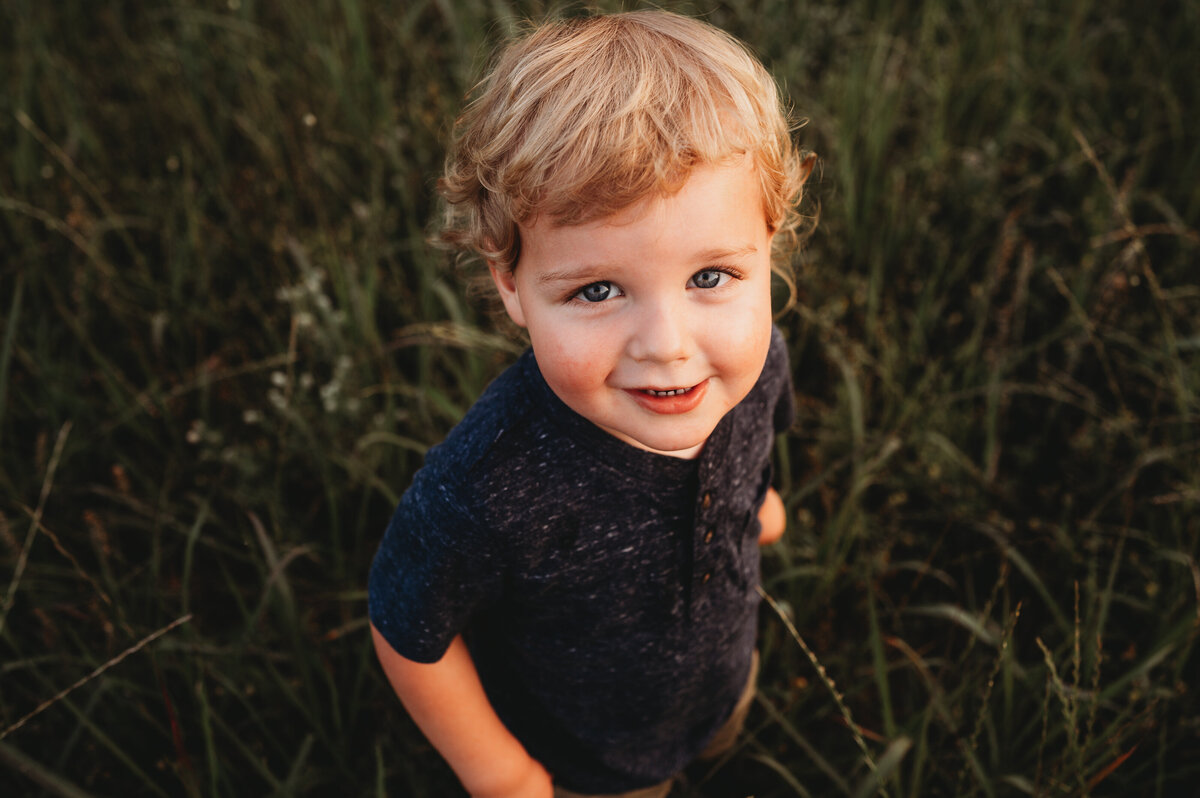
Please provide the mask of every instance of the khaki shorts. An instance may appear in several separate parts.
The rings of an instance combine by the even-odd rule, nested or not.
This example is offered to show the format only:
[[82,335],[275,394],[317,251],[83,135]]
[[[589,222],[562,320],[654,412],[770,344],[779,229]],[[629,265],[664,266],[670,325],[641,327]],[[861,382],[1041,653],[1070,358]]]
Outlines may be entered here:
[[[697,758],[701,760],[717,758],[732,749],[744,726],[746,718],[755,695],[759,662],[758,652],[754,651],[749,679],[732,713]],[[670,791],[675,779],[671,779],[656,785],[618,794],[604,795],[586,795],[555,787],[554,798],[665,798]]]

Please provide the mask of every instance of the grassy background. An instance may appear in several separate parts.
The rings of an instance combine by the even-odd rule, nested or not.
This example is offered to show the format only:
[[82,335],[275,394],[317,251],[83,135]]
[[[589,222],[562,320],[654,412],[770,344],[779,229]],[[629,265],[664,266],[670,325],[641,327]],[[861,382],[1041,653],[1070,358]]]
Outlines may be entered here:
[[[492,44],[544,4],[504,0],[47,2],[8,0],[0,12],[0,790],[4,795],[455,795],[454,779],[409,723],[375,667],[366,631],[364,574],[392,506],[423,457],[521,346],[496,331],[424,239],[448,126]],[[1195,4],[1096,2],[730,2],[684,6],[750,42],[808,121],[796,139],[822,157],[807,208],[820,222],[798,261],[800,305],[779,319],[789,340],[802,413],[778,454],[789,536],[765,555],[764,674],[748,733],[733,760],[680,795],[1182,795],[1194,790],[1200,745],[1195,649],[1200,607],[1200,153],[1192,120],[1200,97],[1200,15]]]

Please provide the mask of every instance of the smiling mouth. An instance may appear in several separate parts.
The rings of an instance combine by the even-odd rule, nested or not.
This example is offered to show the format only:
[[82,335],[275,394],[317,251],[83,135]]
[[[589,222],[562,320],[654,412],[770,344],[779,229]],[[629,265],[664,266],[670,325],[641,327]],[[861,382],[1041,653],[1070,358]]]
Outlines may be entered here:
[[690,387],[659,389],[647,388],[627,389],[627,393],[644,409],[659,415],[677,415],[690,412],[701,405],[707,392],[709,380],[705,379],[699,383]]
[[680,395],[688,393],[694,390],[696,386],[685,388],[679,388],[663,390],[647,389],[642,389],[642,392],[657,397],[663,397]]

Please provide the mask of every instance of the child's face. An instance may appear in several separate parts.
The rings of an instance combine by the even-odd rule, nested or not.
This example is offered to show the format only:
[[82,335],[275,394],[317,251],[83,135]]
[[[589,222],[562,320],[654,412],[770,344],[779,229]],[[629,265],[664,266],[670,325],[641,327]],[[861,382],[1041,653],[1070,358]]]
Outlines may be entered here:
[[521,255],[513,272],[491,271],[508,313],[515,323],[527,329],[540,370],[551,389],[573,410],[620,439],[640,448],[683,457],[695,457],[721,418],[747,395],[759,376],[768,352],[771,328],[770,271],[771,241],[756,175],[746,159],[733,165],[698,167],[677,195],[653,198],[604,219],[576,226],[556,226],[543,219],[521,229]]

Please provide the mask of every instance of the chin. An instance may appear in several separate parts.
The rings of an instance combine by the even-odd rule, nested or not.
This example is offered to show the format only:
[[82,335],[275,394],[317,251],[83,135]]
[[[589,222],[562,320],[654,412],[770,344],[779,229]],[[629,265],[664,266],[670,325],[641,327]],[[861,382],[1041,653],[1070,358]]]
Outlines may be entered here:
[[706,432],[680,435],[647,435],[643,436],[627,435],[626,439],[643,448],[661,453],[669,454],[687,451],[703,446],[711,433],[711,429]]

